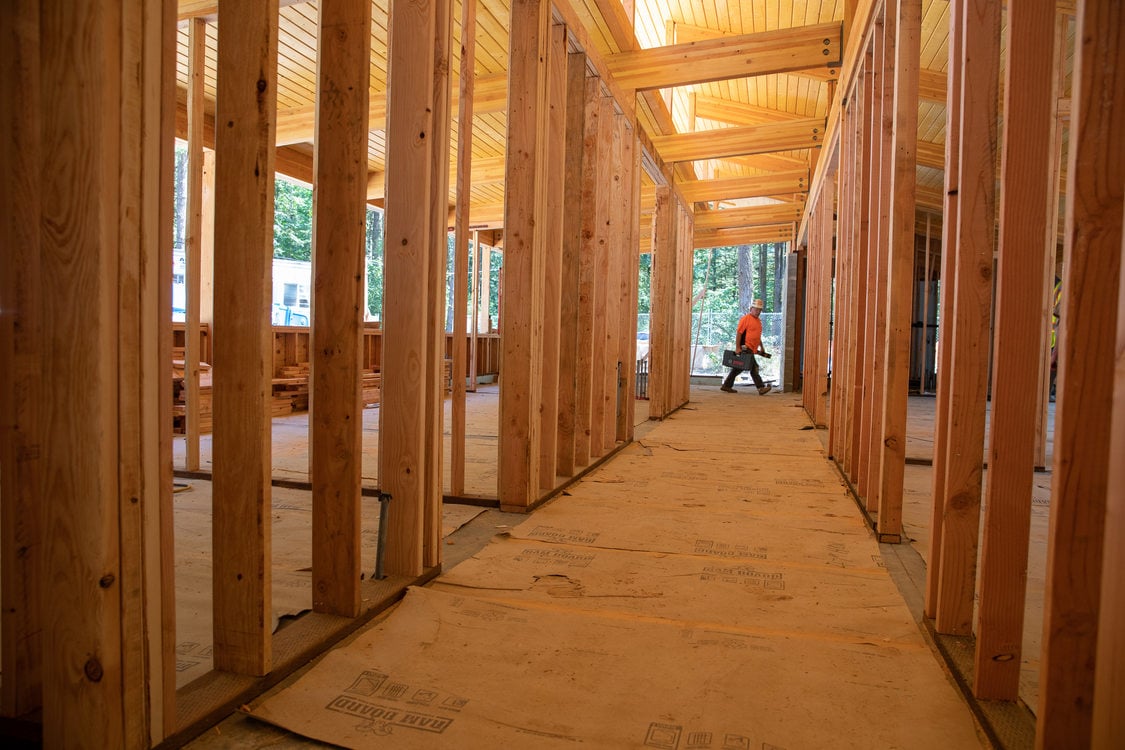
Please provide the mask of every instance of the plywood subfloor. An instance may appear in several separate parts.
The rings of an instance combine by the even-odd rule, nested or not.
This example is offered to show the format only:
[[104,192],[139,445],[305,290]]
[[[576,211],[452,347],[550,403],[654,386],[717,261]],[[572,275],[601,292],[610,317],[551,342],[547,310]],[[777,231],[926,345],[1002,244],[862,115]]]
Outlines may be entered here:
[[[479,385],[477,392],[466,392],[466,444],[465,495],[470,497],[497,498],[498,421],[499,417],[499,385]],[[308,482],[309,470],[308,412],[275,418],[272,423],[272,474],[275,479]],[[363,454],[361,471],[364,487],[376,488],[378,484],[379,406],[363,409]],[[451,397],[444,400],[443,471],[445,494],[452,492],[449,483],[451,460]],[[200,462],[202,470],[211,471],[212,451],[211,434],[200,436]],[[177,436],[174,441],[174,465],[176,469],[185,469],[185,438]],[[638,424],[646,422],[648,414],[648,400],[636,400],[636,419]],[[557,477],[557,485],[565,482],[567,478]]]
[[[253,715],[323,741],[354,747],[584,747],[734,748],[862,747],[981,747],[970,713],[930,650],[886,571],[878,548],[822,450],[795,396],[724,395],[715,389],[694,389],[691,403],[582,481],[425,589],[414,589],[388,616],[252,707]],[[198,747],[232,746],[214,731],[197,742]]]
[[[212,667],[212,498],[210,481],[192,480],[181,484],[187,487],[174,495],[177,689],[209,672]],[[311,529],[312,509],[311,492],[274,487],[271,496],[271,610],[273,631],[284,619],[298,616],[312,607],[311,565]],[[377,498],[362,497],[362,569],[367,577],[374,574],[378,532],[379,507]],[[485,509],[481,507],[447,504],[443,508],[442,537],[447,537]]]

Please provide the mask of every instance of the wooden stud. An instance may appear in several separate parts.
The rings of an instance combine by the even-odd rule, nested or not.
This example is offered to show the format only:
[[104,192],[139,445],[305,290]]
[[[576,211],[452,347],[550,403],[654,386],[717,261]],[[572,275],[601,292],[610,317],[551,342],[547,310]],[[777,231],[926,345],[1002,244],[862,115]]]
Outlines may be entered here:
[[593,369],[595,302],[596,246],[598,176],[597,167],[601,150],[600,141],[601,81],[593,76],[585,81],[585,93],[582,172],[581,177],[581,239],[578,287],[579,302],[576,361],[575,467],[588,465],[593,454],[591,446],[591,427],[593,412]]
[[[1116,515],[1122,486],[1108,483],[1120,475],[1121,455],[1109,452],[1120,432],[1120,401],[1115,402],[1114,390],[1121,391],[1121,273],[1125,200],[1125,74],[1125,7],[1111,0],[1087,0],[1078,6],[1066,218],[1067,257],[1062,302],[1054,458],[1036,747],[1090,746],[1094,706],[1099,712],[1099,742],[1110,748],[1123,738],[1111,735],[1114,720],[1120,729],[1120,706],[1112,703],[1114,691],[1120,695],[1120,684],[1107,694],[1095,693],[1095,670],[1100,673],[1099,687],[1111,683],[1106,671],[1120,662],[1121,631],[1105,633],[1103,643],[1114,644],[1109,665],[1098,664],[1099,614],[1105,544],[1108,537],[1112,550],[1121,540],[1106,536],[1107,499],[1112,495]],[[1120,599],[1115,599],[1106,618],[1120,617]]]
[[610,290],[609,268],[611,224],[612,218],[610,206],[613,177],[615,173],[613,158],[614,126],[614,99],[604,95],[601,99],[598,120],[598,148],[600,156],[596,164],[595,224],[593,237],[595,258],[593,287],[594,293],[593,344],[591,394],[590,451],[591,457],[603,456],[607,449],[606,436],[607,402],[614,389],[610,384],[616,381],[610,378],[607,339],[609,327],[606,313],[611,303],[608,297]]
[[943,242],[940,295],[940,309],[947,312],[942,314],[939,330],[937,388],[935,412],[934,449],[932,480],[931,537],[927,568],[924,614],[933,619],[936,615],[945,505],[944,501],[949,427],[949,409],[953,334],[950,312],[954,305],[957,267],[955,263],[959,217],[960,150],[962,73],[963,9],[959,2],[950,3],[949,60],[949,93],[946,110],[946,159],[942,238]]
[[[464,494],[465,479],[466,377],[466,304],[468,273],[470,204],[472,183],[473,105],[475,73],[476,27],[477,0],[462,0],[458,129],[454,255],[454,282],[452,351],[451,456],[450,491],[456,497]],[[476,383],[475,356],[477,330],[475,322],[472,328],[474,356],[471,371],[474,392]],[[472,317],[476,318],[476,289],[474,280]],[[474,240],[471,252],[476,256],[478,248]],[[479,263],[474,262],[474,275]]]
[[218,22],[223,31],[218,49],[216,119],[228,125],[216,131],[216,192],[223,198],[216,203],[213,404],[213,506],[214,663],[217,669],[255,675],[268,673],[271,663],[271,544],[270,533],[271,463],[271,429],[270,408],[272,369],[270,308],[272,293],[274,166],[273,130],[275,121],[278,20],[277,0],[257,4],[222,4]]
[[202,268],[203,174],[204,83],[206,47],[206,20],[195,18],[188,22],[188,84],[187,99],[188,121],[185,234],[185,332],[184,377],[185,399],[185,468],[189,471],[198,471],[200,467],[200,280]]
[[1,226],[3,251],[0,255],[0,358],[5,364],[5,377],[0,380],[0,504],[0,569],[2,573],[0,619],[0,673],[0,709],[5,716],[21,716],[39,707],[42,700],[42,628],[38,593],[45,582],[41,575],[40,556],[44,508],[41,502],[42,447],[51,438],[41,421],[44,339],[40,301],[44,292],[40,224],[43,175],[41,171],[43,105],[40,84],[40,0],[20,0],[8,6],[0,40],[0,83],[6,100],[0,131],[0,199],[5,207]]
[[673,303],[675,262],[674,230],[675,222],[671,188],[659,184],[656,189],[653,213],[653,232],[652,284],[650,296],[650,369],[649,390],[651,419],[661,419],[669,413],[671,360],[672,322],[669,318]]
[[899,542],[902,531],[902,507],[905,460],[909,364],[910,304],[913,281],[917,120],[917,95],[921,25],[921,0],[898,0],[894,51],[895,81],[893,137],[894,148],[891,164],[890,194],[892,203],[889,235],[890,247],[888,270],[887,331],[885,349],[884,408],[882,425],[883,447],[877,532],[881,541]]
[[[579,290],[580,262],[582,241],[582,220],[580,215],[563,222],[558,373],[559,394],[558,401],[557,473],[572,477],[576,468],[577,404],[576,382],[578,374],[579,318],[581,303]],[[582,206],[582,179],[585,118],[586,56],[582,53],[569,53],[567,62],[564,193],[562,201],[565,206]]]
[[611,171],[611,176],[604,186],[606,215],[604,224],[605,236],[605,304],[601,307],[605,320],[605,334],[603,342],[605,353],[602,441],[603,451],[608,453],[616,446],[617,414],[619,404],[620,330],[620,318],[624,300],[621,287],[623,272],[622,264],[623,256],[622,164],[623,148],[622,116],[614,114],[607,118],[609,125],[610,158],[606,160]]
[[1059,96],[1064,87],[1067,66],[1065,62],[1068,30],[1071,16],[1057,13],[1053,52],[1051,104],[1053,117],[1051,123],[1051,169],[1048,192],[1051,200],[1047,214],[1048,218],[1044,243],[1044,265],[1040,328],[1042,335],[1039,369],[1039,387],[1040,401],[1036,422],[1035,466],[1037,471],[1046,469],[1047,460],[1048,421],[1051,398],[1052,344],[1053,318],[1055,307],[1056,261],[1060,226],[1059,214],[1065,122],[1069,120],[1069,113],[1064,113],[1059,105]]
[[550,491],[555,486],[559,432],[559,360],[561,344],[560,334],[562,301],[565,172],[566,162],[567,28],[555,23],[550,30],[547,64],[547,144],[546,175],[547,207],[544,230],[544,282],[542,336],[541,421],[539,488]]
[[1045,233],[1050,202],[1048,191],[1051,139],[1051,89],[1039,84],[1051,76],[1051,56],[1043,53],[1054,44],[1055,4],[1046,0],[1034,6],[1013,4],[1008,7],[1002,171],[991,422],[988,452],[987,501],[985,513],[977,611],[974,693],[980,699],[1013,700],[1018,699],[1031,510],[1036,400],[1026,398],[1037,386],[1042,336],[1040,324],[1043,263],[1026,262],[1027,249],[1039,246]]
[[[879,201],[873,198],[878,182],[874,172],[872,159],[876,150],[878,130],[874,116],[882,104],[882,92],[875,88],[883,80],[875,68],[875,43],[867,57],[868,74],[864,78],[864,108],[861,126],[863,134],[863,149],[859,157],[859,169],[862,175],[860,188],[858,254],[856,325],[864,329],[857,334],[864,342],[862,355],[856,363],[857,392],[856,396],[853,441],[856,447],[856,457],[854,478],[859,497],[866,498],[871,490],[867,480],[871,459],[871,441],[867,431],[871,430],[871,401],[873,388],[870,373],[876,344],[870,319],[875,293],[873,279],[876,275],[872,239],[879,230],[873,216]],[[883,31],[880,26],[875,32]]]
[[980,518],[995,231],[995,160],[1000,38],[1000,8],[992,3],[969,1],[964,5],[962,116],[960,147],[959,225],[956,244],[949,245],[957,264],[951,320],[953,341],[950,361],[949,412],[943,505],[944,511],[936,620],[937,632],[967,636],[972,630]]
[[857,490],[868,510],[877,510],[877,500],[872,504],[871,465],[875,462],[871,442],[874,405],[882,384],[876,381],[874,374],[875,362],[879,358],[883,339],[877,335],[876,318],[877,302],[880,291],[879,255],[878,251],[880,206],[881,200],[879,189],[881,174],[879,157],[882,149],[881,122],[883,95],[883,22],[878,18],[872,25],[871,73],[866,91],[868,104],[863,123],[866,141],[864,155],[865,193],[869,195],[865,199],[861,217],[865,231],[860,250],[865,259],[866,269],[862,282],[866,289],[863,301],[863,309],[858,311],[864,331],[866,345],[858,376],[864,383],[865,395],[859,407],[856,438],[859,454]]
[[860,497],[866,496],[867,436],[862,430],[865,406],[870,396],[870,382],[864,379],[865,364],[873,344],[867,335],[866,313],[868,296],[874,291],[869,284],[869,222],[872,190],[871,167],[872,139],[872,123],[869,115],[874,103],[874,54],[869,52],[866,63],[867,71],[863,78],[862,110],[857,125],[858,130],[857,165],[859,186],[855,216],[855,271],[852,292],[853,304],[849,310],[856,348],[852,367],[853,387],[853,401],[851,405],[851,431],[849,435],[851,467],[850,475],[860,491]]
[[501,318],[501,356],[499,497],[503,509],[525,509],[538,496],[539,420],[543,269],[541,249],[543,245],[540,208],[543,195],[542,155],[544,151],[546,49],[549,14],[546,0],[515,0],[511,8],[505,219],[504,276]]
[[[1125,578],[1118,574],[1125,565],[1125,548],[1118,542],[1125,537],[1125,464],[1114,460],[1109,467],[1106,503],[1104,548],[1093,709],[1092,747],[1098,750],[1109,750],[1120,745],[1125,735],[1125,715],[1119,709],[1125,699],[1125,687],[1121,679],[1125,671],[1125,640],[1121,637],[1125,629]],[[1125,361],[1121,354],[1125,351],[1125,285],[1122,285],[1118,300],[1116,351],[1117,357],[1113,402],[1112,431],[1109,456],[1125,455]],[[1123,242],[1121,260],[1125,263],[1125,242]]]
[[831,317],[831,283],[834,251],[835,221],[835,181],[825,180],[820,199],[820,242],[821,250],[818,261],[820,263],[818,291],[819,298],[817,306],[819,335],[817,357],[816,388],[814,392],[815,424],[819,426],[827,426],[828,412],[828,379],[829,345],[828,334]]
[[397,187],[386,196],[385,215],[384,303],[382,341],[379,470],[380,490],[392,496],[389,507],[385,570],[388,575],[418,576],[423,572],[423,545],[427,460],[427,420],[426,403],[430,363],[429,266],[432,256],[433,223],[430,216],[433,164],[430,141],[436,126],[433,115],[434,51],[437,9],[433,4],[420,9],[398,4],[392,6],[390,22],[396,31],[390,36],[388,85],[399,92],[390,102],[387,119],[387,181]]
[[362,423],[361,363],[364,300],[363,291],[366,216],[368,83],[370,63],[370,3],[366,0],[321,0],[318,27],[318,71],[315,153],[316,176],[313,213],[313,278],[310,393],[313,611],[355,617],[360,608],[360,562]]
[[640,148],[636,138],[635,128],[630,128],[623,122],[625,133],[622,174],[626,176],[622,209],[624,229],[622,256],[623,271],[622,284],[622,304],[620,332],[622,370],[618,398],[620,404],[616,436],[619,441],[633,440],[635,415],[637,323],[639,256],[637,244],[640,177]]
[[446,345],[446,292],[450,237],[447,229],[448,219],[450,128],[451,119],[450,78],[453,13],[453,0],[434,0],[435,18],[434,37],[430,44],[433,56],[432,103],[432,129],[428,140],[431,163],[429,202],[430,234],[428,244],[429,259],[427,273],[426,367],[422,371],[425,405],[423,516],[423,567],[432,568],[440,565],[442,552],[443,456],[444,384],[444,364]]

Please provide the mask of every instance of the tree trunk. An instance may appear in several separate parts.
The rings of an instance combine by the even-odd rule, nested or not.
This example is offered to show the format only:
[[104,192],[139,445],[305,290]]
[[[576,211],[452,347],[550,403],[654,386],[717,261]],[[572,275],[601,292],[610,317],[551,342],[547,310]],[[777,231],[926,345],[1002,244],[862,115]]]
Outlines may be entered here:
[[737,248],[738,287],[739,301],[739,314],[741,315],[748,311],[753,297],[753,275],[750,257],[750,247],[743,245]]
[[759,266],[758,271],[759,290],[756,298],[763,300],[763,305],[767,297],[767,260],[766,245],[758,245]]

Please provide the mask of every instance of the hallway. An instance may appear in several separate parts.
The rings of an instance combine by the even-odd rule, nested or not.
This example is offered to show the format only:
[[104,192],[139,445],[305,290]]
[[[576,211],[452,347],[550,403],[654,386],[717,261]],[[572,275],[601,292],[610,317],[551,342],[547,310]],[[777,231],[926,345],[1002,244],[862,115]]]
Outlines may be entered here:
[[[971,714],[925,641],[882,562],[880,551],[828,460],[796,397],[786,394],[761,397],[695,388],[690,405],[645,432],[606,465],[423,589],[413,589],[389,615],[322,659],[306,673],[251,705],[252,715],[310,737],[345,746],[444,747],[654,747],[661,748],[980,747]],[[193,747],[229,747],[241,733],[275,734],[246,721],[229,721],[197,740]]]

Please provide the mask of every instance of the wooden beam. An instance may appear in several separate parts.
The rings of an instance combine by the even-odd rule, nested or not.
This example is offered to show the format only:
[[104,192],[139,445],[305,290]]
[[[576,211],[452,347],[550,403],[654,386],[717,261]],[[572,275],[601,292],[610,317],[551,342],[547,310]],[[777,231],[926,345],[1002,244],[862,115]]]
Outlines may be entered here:
[[778,242],[787,242],[792,238],[793,230],[793,223],[763,225],[729,228],[695,229],[693,236],[694,249],[702,249],[712,247],[719,247]]
[[579,283],[582,236],[583,155],[586,106],[585,99],[587,58],[583,53],[570,53],[567,62],[564,186],[563,205],[579,207],[579,215],[563,223],[562,250],[562,264],[558,373],[558,407],[557,472],[564,476],[573,476],[576,468],[577,382],[578,375],[579,321],[582,302]]
[[609,57],[608,71],[622,87],[640,90],[647,90],[817,68],[828,68],[839,64],[842,54],[840,23],[827,23],[651,48],[620,52]]
[[272,296],[274,173],[273,131],[275,114],[278,23],[277,0],[258,4],[222,4],[218,20],[224,30],[218,49],[217,119],[229,125],[216,131],[216,191],[222,198],[216,205],[213,462],[214,515],[213,520],[214,658],[217,669],[252,675],[263,675],[271,668],[271,551],[270,536],[272,335],[269,312]]
[[[41,387],[45,376],[60,374],[44,372],[43,359],[49,343],[44,337],[41,300],[45,292],[40,224],[44,182],[51,178],[42,172],[44,106],[41,97],[51,100],[51,92],[41,89],[41,0],[19,0],[6,9],[7,16],[0,30],[0,87],[5,93],[6,105],[0,117],[0,198],[5,208],[0,217],[0,242],[5,250],[0,255],[0,358],[5,364],[5,377],[0,380],[0,514],[0,571],[2,575],[0,617],[0,671],[5,677],[0,683],[0,708],[5,716],[22,716],[42,704],[43,627],[39,601],[40,591],[51,582],[42,577],[39,551],[47,508],[41,501],[41,468],[48,458],[39,448],[50,435],[43,423]],[[78,134],[85,136],[89,133],[81,127]]]
[[310,394],[313,610],[352,618],[359,613],[361,569],[360,560],[362,425],[361,361],[365,249],[367,168],[367,131],[363,124],[368,92],[371,8],[369,0],[320,0],[318,23],[316,178],[313,213],[313,279]]
[[[891,246],[888,270],[887,335],[885,345],[884,411],[882,429],[884,451],[881,463],[879,514],[876,529],[881,541],[899,542],[902,532],[903,482],[905,463],[910,337],[914,252],[917,116],[917,83],[921,28],[921,0],[898,0],[896,15],[894,55],[895,83],[893,126],[893,150],[889,190],[892,197],[889,237]],[[884,53],[890,55],[889,44]]]
[[200,278],[202,269],[203,171],[204,81],[206,46],[206,22],[200,19],[189,21],[188,38],[188,121],[185,229],[185,351],[183,364],[185,396],[185,469],[198,472],[200,465]]
[[429,367],[428,332],[429,269],[433,228],[429,211],[433,176],[430,141],[437,126],[433,118],[434,48],[437,9],[432,3],[420,9],[397,4],[392,6],[390,21],[395,27],[388,52],[388,85],[399,91],[388,113],[386,180],[397,187],[387,195],[385,218],[385,294],[382,341],[379,470],[380,490],[390,495],[385,570],[388,575],[417,576],[423,571],[423,545],[427,457],[426,400]]
[[641,147],[634,128],[627,130],[623,171],[627,178],[623,210],[626,233],[623,250],[625,271],[622,287],[626,296],[623,302],[622,321],[620,325],[622,350],[621,358],[624,364],[624,380],[619,397],[625,405],[619,418],[617,436],[619,441],[632,441],[635,433],[636,377],[639,280],[639,220],[641,173]]
[[[450,488],[452,495],[463,495],[465,476],[466,382],[465,350],[466,302],[468,278],[469,234],[471,189],[475,176],[472,160],[473,128],[467,125],[458,129],[454,253],[454,281],[452,353],[451,454]],[[475,82],[476,16],[477,0],[462,0],[458,123],[472,123],[474,110]],[[471,374],[475,390],[476,375],[475,366]],[[479,251],[474,242],[472,253]]]
[[544,231],[544,292],[543,296],[541,400],[541,435],[539,459],[539,489],[549,491],[555,487],[559,433],[559,360],[561,345],[560,331],[562,310],[564,213],[565,199],[567,75],[567,29],[563,24],[553,24],[549,31],[547,63],[547,101],[546,160],[543,166],[546,170],[546,211]]
[[702,230],[756,226],[766,224],[789,223],[799,221],[804,207],[804,203],[777,203],[777,204],[697,212],[694,223],[696,235]]
[[[178,17],[181,22],[191,19],[197,19],[210,22],[217,20],[218,0],[177,0],[178,12]],[[287,7],[307,2],[309,0],[279,0],[279,7]]]
[[[1123,214],[1125,207],[1125,70],[1125,7],[1111,0],[1087,0],[1078,5],[1070,146],[1068,165],[1069,182],[1066,219],[1067,261],[1062,300],[1054,459],[1045,598],[1045,611],[1036,747],[1077,746],[1111,747],[1121,741],[1120,706],[1111,702],[1120,692],[1120,673],[1113,674],[1113,664],[1120,664],[1121,631],[1098,634],[1103,570],[1110,572],[1110,586],[1120,587],[1120,572],[1102,566],[1106,549],[1119,559],[1121,538],[1106,535],[1107,499],[1112,496],[1115,527],[1119,527],[1121,485],[1111,485],[1108,480],[1120,477],[1121,453],[1110,453],[1121,433],[1120,422],[1122,378],[1122,296]],[[1110,622],[1120,617],[1120,599],[1111,601]],[[1110,645],[1108,664],[1102,664],[1099,640]],[[1118,684],[1106,694],[1095,692],[1095,678],[1099,686]],[[1095,711],[1099,715],[1097,736],[1092,728]]]
[[781,110],[749,104],[738,101],[700,94],[695,94],[696,118],[728,123],[734,125],[750,125],[776,123],[782,121],[793,121],[805,119],[803,115],[791,113]]
[[542,319],[543,272],[541,214],[543,192],[542,157],[544,150],[547,28],[550,14],[547,0],[516,0],[511,7],[508,110],[504,280],[501,316],[501,367],[499,496],[502,509],[525,510],[538,496],[539,422],[538,418],[541,356],[541,339],[538,334]]
[[613,387],[607,380],[609,367],[607,342],[610,301],[610,238],[612,218],[610,200],[615,173],[614,156],[614,132],[615,104],[612,97],[602,96],[598,121],[599,158],[596,164],[597,190],[595,196],[595,219],[593,239],[595,256],[593,301],[595,313],[593,323],[593,343],[591,395],[590,452],[592,457],[598,457],[607,453],[606,426],[607,402]]
[[[276,141],[278,146],[309,142],[313,141],[315,105],[307,105],[278,111],[278,126]],[[474,85],[474,115],[503,112],[506,106],[507,76],[503,73],[478,76]],[[370,92],[367,114],[367,130],[372,131],[385,130],[387,121],[387,90]],[[456,103],[457,99],[453,98],[450,103]]]
[[1044,263],[1027,261],[1028,248],[1040,247],[1047,228],[1053,116],[1050,87],[1041,84],[1051,78],[1055,20],[1053,2],[1045,0],[1036,4],[1009,3],[1006,26],[1008,59],[1006,69],[998,267],[996,288],[990,434],[988,449],[987,500],[985,512],[977,606],[974,694],[984,700],[1014,700],[1018,699],[1030,528],[1036,414],[1039,400],[1027,396],[1037,390],[1042,334],[1040,324]]
[[650,299],[650,360],[649,399],[650,419],[662,419],[671,409],[670,404],[672,399],[670,384],[673,356],[672,348],[673,336],[672,313],[674,309],[675,248],[675,205],[672,201],[671,189],[666,186],[657,186],[653,213],[652,246],[652,283]]
[[580,243],[578,259],[578,294],[579,302],[575,369],[576,373],[575,390],[576,407],[574,460],[576,467],[588,465],[592,456],[591,439],[591,426],[593,415],[594,347],[594,321],[597,314],[595,303],[596,263],[597,197],[600,186],[598,180],[598,162],[604,155],[599,137],[601,108],[601,84],[599,78],[592,77],[585,80],[583,121],[584,125],[580,185]]
[[[1121,635],[1125,630],[1125,578],[1118,574],[1125,565],[1125,547],[1118,542],[1125,537],[1125,464],[1119,461],[1111,461],[1107,485],[1105,523],[1105,540],[1098,624],[1097,663],[1095,671],[1092,746],[1101,750],[1109,750],[1125,736],[1125,717],[1118,708],[1125,700],[1121,675],[1125,674],[1125,644]],[[1125,289],[1121,290],[1118,302],[1116,350],[1118,354],[1113,400],[1112,431],[1109,447],[1109,456],[1125,456],[1125,369],[1121,352],[1125,352]],[[1125,243],[1123,243],[1121,262],[1125,262]]]
[[[952,3],[950,7],[948,64],[950,72],[949,102],[946,108],[946,138],[947,142],[943,220],[940,310],[953,310],[957,268],[955,260],[959,222],[960,146],[962,89],[963,85],[962,54],[964,26],[961,20],[964,13],[962,3]],[[932,482],[931,537],[927,569],[924,614],[932,619],[936,616],[945,506],[945,480],[949,441],[950,368],[940,364],[952,362],[952,316],[945,315],[940,318],[937,384]]]
[[972,632],[981,500],[996,213],[994,169],[995,159],[1001,11],[996,4],[969,1],[964,5],[962,62],[964,79],[961,105],[960,176],[957,243],[947,245],[956,256],[955,298],[951,313],[953,347],[949,368],[949,429],[943,505],[945,509],[935,626],[939,632],[966,636]]
[[798,121],[725,128],[664,136],[653,137],[653,143],[666,162],[695,161],[744,155],[788,151],[818,147],[822,143],[825,125],[824,120],[812,118]]
[[773,196],[794,193],[803,193],[807,191],[809,174],[807,168],[787,172],[745,177],[710,180],[700,180],[677,183],[687,203],[733,200],[744,198]]
[[434,0],[435,16],[434,36],[430,44],[433,57],[432,97],[432,128],[428,142],[430,154],[429,223],[425,334],[426,338],[426,366],[422,371],[425,405],[422,515],[423,519],[423,567],[429,569],[440,566],[442,554],[443,459],[444,377],[447,271],[449,259],[449,238],[447,229],[451,120],[451,70],[453,10],[453,0]]

